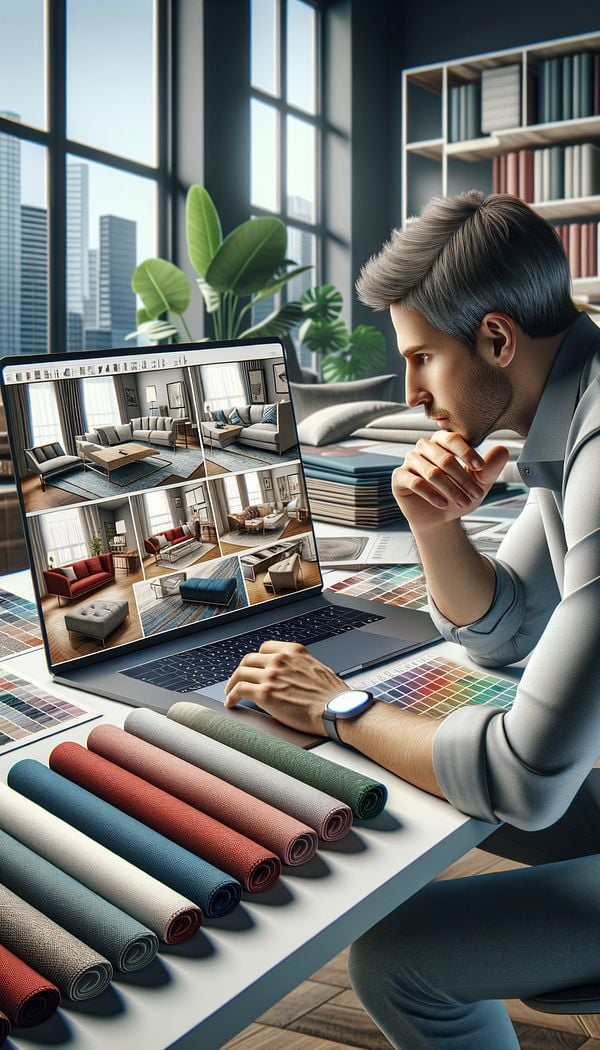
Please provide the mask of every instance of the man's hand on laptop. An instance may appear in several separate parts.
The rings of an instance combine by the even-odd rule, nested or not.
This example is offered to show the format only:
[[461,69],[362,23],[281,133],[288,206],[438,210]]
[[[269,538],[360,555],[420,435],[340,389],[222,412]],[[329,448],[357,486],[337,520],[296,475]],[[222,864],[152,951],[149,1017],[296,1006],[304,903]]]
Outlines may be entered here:
[[459,433],[440,432],[427,439],[418,440],[414,449],[405,456],[403,464],[395,470],[392,479],[392,491],[397,503],[415,533],[422,533],[468,514],[480,504],[508,460],[509,452],[504,446],[496,446],[484,457],[480,456]]
[[322,719],[322,713],[327,703],[333,696],[347,688],[344,682],[330,669],[317,660],[300,644],[272,640],[262,644],[259,651],[245,656],[227,683],[225,705],[228,709],[234,707],[242,700],[250,700],[281,722],[297,730],[325,736]]

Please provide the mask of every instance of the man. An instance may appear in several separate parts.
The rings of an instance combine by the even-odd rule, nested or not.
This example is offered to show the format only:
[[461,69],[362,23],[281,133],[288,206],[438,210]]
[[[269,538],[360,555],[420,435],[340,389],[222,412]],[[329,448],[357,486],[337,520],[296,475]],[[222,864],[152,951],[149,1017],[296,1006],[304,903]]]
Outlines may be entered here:
[[[459,642],[480,665],[503,666],[531,655],[510,713],[475,705],[457,710],[441,722],[376,703],[353,721],[337,721],[341,740],[402,777],[479,818],[505,825],[489,840],[489,849],[532,866],[491,875],[431,884],[368,933],[351,949],[350,976],[368,1011],[396,1048],[450,1047],[454,1050],[502,1050],[519,1046],[502,1001],[599,981],[600,967],[600,788],[593,768],[600,747],[600,330],[571,303],[568,265],[555,232],[527,206],[513,197],[472,192],[431,202],[420,218],[390,241],[364,268],[357,286],[362,300],[376,309],[389,308],[406,366],[406,401],[421,406],[441,427],[430,440],[421,440],[393,475],[393,492],[414,533],[427,580],[431,612],[444,637]],[[323,708],[344,683],[299,646],[271,642],[244,659],[228,684],[228,707],[247,696],[289,726],[323,734]],[[530,492],[525,508],[491,561],[472,548],[460,519],[479,505],[505,464],[508,452],[499,445],[482,458],[474,449],[491,431],[508,428],[526,437],[518,468]]]

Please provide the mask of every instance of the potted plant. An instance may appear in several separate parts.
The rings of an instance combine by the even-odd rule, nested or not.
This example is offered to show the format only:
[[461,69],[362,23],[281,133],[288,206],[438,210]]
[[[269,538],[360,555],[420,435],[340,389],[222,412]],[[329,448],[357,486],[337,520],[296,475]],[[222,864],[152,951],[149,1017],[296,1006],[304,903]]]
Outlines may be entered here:
[[103,553],[103,543],[101,538],[98,534],[94,534],[89,538],[88,547],[91,556],[97,556]]
[[305,320],[299,329],[299,340],[312,352],[322,355],[321,366],[322,375],[326,382],[359,380],[373,373],[381,372],[386,363],[386,345],[384,335],[372,325],[358,325],[350,332],[340,316],[343,302],[341,293],[332,283],[310,289],[301,296],[300,302]]

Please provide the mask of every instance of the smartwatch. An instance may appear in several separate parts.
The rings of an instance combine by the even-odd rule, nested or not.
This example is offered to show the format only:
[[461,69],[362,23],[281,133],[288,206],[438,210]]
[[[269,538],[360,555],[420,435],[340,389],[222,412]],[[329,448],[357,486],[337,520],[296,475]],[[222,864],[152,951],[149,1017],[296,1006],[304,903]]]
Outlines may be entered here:
[[337,732],[336,719],[352,719],[363,713],[374,703],[374,697],[370,691],[358,689],[348,689],[336,695],[328,701],[322,715],[323,723],[326,733],[330,738],[338,743],[343,744]]

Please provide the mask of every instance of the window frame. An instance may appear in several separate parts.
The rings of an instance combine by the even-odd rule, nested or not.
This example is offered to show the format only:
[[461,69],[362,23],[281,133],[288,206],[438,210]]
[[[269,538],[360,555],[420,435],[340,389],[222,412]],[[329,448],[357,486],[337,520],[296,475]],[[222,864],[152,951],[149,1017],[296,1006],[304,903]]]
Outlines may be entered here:
[[67,0],[45,0],[45,88],[47,127],[42,129],[0,116],[0,133],[46,148],[46,168],[48,259],[48,353],[66,353],[67,344],[67,191],[66,178],[67,158],[101,164],[118,171],[150,179],[156,184],[156,213],[154,217],[158,256],[170,259],[174,258],[173,247],[174,211],[173,88],[172,77],[175,30],[174,0],[154,0],[156,94],[155,131],[157,138],[156,166],[145,164],[67,138],[67,54]]

